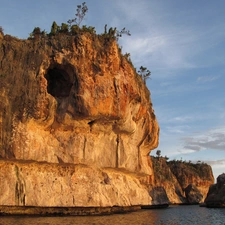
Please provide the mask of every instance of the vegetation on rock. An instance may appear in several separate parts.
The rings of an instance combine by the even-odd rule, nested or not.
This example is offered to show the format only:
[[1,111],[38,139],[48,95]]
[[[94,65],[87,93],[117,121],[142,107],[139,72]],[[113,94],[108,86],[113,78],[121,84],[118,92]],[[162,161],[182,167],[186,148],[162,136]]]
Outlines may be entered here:
[[4,35],[3,30],[3,29],[0,25],[0,34]]
[[[40,40],[43,38],[48,38],[53,36],[57,37],[61,35],[76,36],[76,37],[85,33],[89,33],[93,35],[97,34],[96,33],[95,27],[91,26],[81,25],[88,11],[88,8],[85,1],[81,5],[77,5],[76,14],[75,13],[75,18],[67,20],[67,24],[63,22],[60,27],[54,20],[53,22],[49,33],[48,33],[44,30],[42,31],[40,27],[35,27],[33,31],[30,33],[30,37],[28,39]],[[117,41],[124,35],[132,36],[131,35],[131,34],[129,30],[128,30],[124,27],[123,29],[119,30],[115,27],[111,27],[107,30],[107,23],[104,28],[104,33],[103,33],[99,35],[98,36],[103,38],[106,44],[111,42],[112,41],[116,40]],[[141,80],[146,84],[146,80],[150,77],[151,73],[146,67],[142,66],[138,69],[138,73],[136,72],[136,68],[134,68],[135,73],[140,76]],[[122,56],[133,66],[130,56],[130,53],[126,53]],[[118,47],[120,50],[122,49]]]
[[141,66],[138,72],[142,78],[145,83],[146,83],[146,80],[150,77],[151,73],[146,67]]
[[88,8],[85,1],[84,3],[83,1],[82,5],[77,5],[77,14],[76,12],[75,17],[74,19],[70,19],[66,22],[70,25],[71,28],[72,23],[75,23],[79,28],[80,26],[80,25],[84,18],[88,10]]

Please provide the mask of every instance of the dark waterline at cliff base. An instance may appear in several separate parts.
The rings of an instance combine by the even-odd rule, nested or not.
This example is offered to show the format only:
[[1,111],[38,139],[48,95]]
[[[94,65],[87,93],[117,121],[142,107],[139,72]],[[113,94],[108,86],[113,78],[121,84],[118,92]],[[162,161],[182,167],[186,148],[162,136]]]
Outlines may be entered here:
[[85,225],[89,224],[101,225],[105,224],[110,225],[120,224],[123,225],[127,224],[132,225],[153,225],[190,225],[196,224],[203,225],[220,225],[224,224],[225,218],[225,209],[216,209],[201,207],[197,205],[183,205],[181,206],[171,206],[166,209],[142,210],[135,212],[124,214],[116,214],[104,216],[83,216],[55,217],[39,217],[17,216],[0,217],[0,224],[9,225],[28,225],[32,224],[45,225],[60,225],[64,224],[69,225],[76,225],[80,224]]
[[124,206],[102,207],[48,207],[26,206],[0,206],[0,216],[86,216],[103,215],[120,214],[133,212],[138,211],[142,209],[159,209],[166,208],[170,205],[166,204],[162,204],[160,205],[145,205],[139,206],[141,205],[131,206]]

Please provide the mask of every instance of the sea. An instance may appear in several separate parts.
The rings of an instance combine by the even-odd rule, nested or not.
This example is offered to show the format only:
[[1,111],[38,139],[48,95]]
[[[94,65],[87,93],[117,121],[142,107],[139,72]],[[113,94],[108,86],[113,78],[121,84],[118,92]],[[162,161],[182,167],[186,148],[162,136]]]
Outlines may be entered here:
[[197,205],[184,205],[180,206],[171,206],[165,209],[150,209],[142,210],[135,212],[123,214],[118,214],[103,216],[73,216],[51,217],[44,217],[12,216],[0,216],[0,225],[225,225],[225,208],[210,208],[200,207]]

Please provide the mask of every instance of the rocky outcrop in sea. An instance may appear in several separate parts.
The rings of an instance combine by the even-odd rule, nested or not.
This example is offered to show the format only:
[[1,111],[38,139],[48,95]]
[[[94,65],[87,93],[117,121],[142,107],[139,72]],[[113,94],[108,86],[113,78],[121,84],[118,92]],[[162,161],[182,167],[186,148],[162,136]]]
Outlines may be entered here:
[[209,191],[205,200],[205,205],[208,207],[213,207],[218,208],[225,207],[225,172],[217,177],[217,180],[216,184],[211,185],[209,189]]

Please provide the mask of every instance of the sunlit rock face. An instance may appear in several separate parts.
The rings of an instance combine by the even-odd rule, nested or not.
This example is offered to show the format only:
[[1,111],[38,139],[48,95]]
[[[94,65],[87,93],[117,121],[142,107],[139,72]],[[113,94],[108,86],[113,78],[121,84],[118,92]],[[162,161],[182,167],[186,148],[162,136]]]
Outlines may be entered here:
[[14,162],[0,161],[0,175],[1,183],[0,204],[12,206],[14,205],[25,206],[80,206],[78,207],[86,206],[93,207],[102,206],[102,207],[119,205],[120,206],[126,206],[147,204],[151,204],[151,198],[146,190],[135,175],[121,171],[108,168],[103,169],[85,165],[43,163],[31,162]]
[[[164,187],[165,191],[170,203],[179,204],[185,203],[186,204],[196,204],[204,202],[205,199],[210,186],[214,183],[214,179],[211,166],[204,163],[198,163],[196,164],[189,162],[178,160],[167,161],[164,157],[152,157],[152,167],[154,172],[154,176],[150,176],[153,178],[152,182],[152,186],[149,186],[150,191],[154,190],[158,187]],[[160,198],[156,198],[156,200],[160,200]],[[165,198],[163,198],[165,202]]]
[[[0,179],[4,180],[0,185],[0,204],[5,205],[23,204],[36,205],[106,205],[116,204],[120,205],[145,204],[152,204],[147,190],[140,183],[136,175],[148,176],[152,175],[152,169],[149,165],[149,152],[158,146],[158,126],[151,103],[150,94],[141,78],[135,71],[129,60],[122,56],[115,40],[87,33],[75,36],[62,35],[52,38],[42,38],[34,40],[19,40],[6,35],[0,39],[0,60],[1,64],[0,75],[0,156],[1,160]],[[108,172],[111,176],[111,181],[103,192],[108,190],[107,188],[122,190],[129,184],[131,192],[138,187],[142,190],[138,201],[130,192],[126,192],[124,201],[114,194],[107,196],[103,202],[99,190],[102,177],[96,171],[96,187],[85,186],[85,179],[80,179],[79,193],[74,185],[75,176],[86,177],[88,183],[95,175],[96,168],[100,169],[107,168],[114,169],[118,172]],[[86,200],[81,201],[82,194],[94,191],[97,195],[88,204]],[[59,173],[67,181],[57,186],[54,181]],[[80,169],[76,170],[77,165],[87,165],[89,173]],[[68,165],[72,173],[63,172],[64,165]],[[71,187],[71,193],[63,192],[64,188],[69,190]],[[56,202],[52,196],[61,196]],[[122,176],[117,175],[121,170],[125,171]],[[66,200],[65,196],[70,196],[70,201]],[[116,181],[123,179],[125,184]],[[76,201],[71,201],[73,195]],[[29,165],[33,169],[29,172]],[[42,166],[43,162],[46,166]]]
[[[213,175],[211,166],[205,163],[198,163],[194,164],[189,162],[177,162],[175,163],[171,162],[170,164],[170,168],[173,173],[176,177],[177,180],[180,185],[182,190],[187,190],[187,193],[192,193],[191,188],[188,192],[189,186],[193,187],[196,202],[197,202],[197,198],[199,202],[203,202],[205,199],[210,186],[214,183],[214,177]],[[189,203],[193,202],[190,200],[189,202],[188,198],[187,194],[186,197]]]

